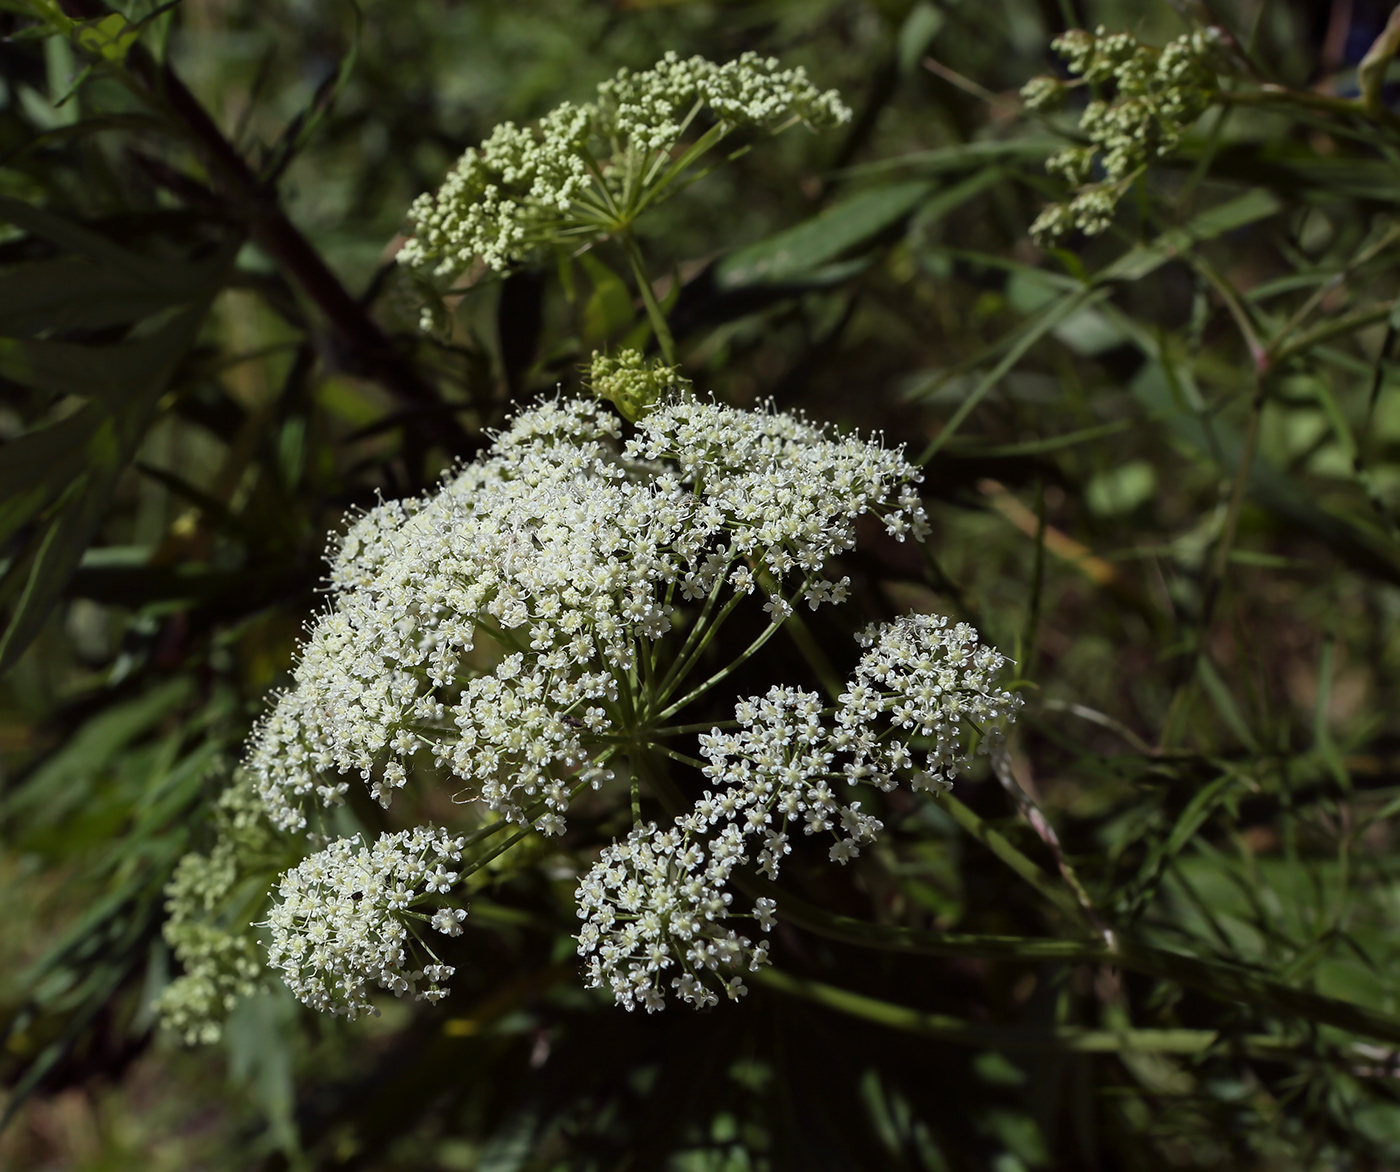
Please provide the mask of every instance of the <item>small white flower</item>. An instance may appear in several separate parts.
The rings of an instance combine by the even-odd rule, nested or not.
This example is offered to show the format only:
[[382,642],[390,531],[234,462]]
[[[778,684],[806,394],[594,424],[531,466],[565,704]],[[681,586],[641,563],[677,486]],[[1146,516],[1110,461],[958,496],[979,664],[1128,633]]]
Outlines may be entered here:
[[440,908],[431,919],[432,926],[438,931],[449,936],[460,936],[463,931],[462,925],[467,915],[466,909],[458,909]]

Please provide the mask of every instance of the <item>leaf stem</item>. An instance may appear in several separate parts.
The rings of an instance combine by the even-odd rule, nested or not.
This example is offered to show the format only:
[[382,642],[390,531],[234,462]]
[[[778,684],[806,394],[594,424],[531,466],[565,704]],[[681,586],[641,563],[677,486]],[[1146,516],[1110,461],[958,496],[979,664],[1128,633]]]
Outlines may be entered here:
[[654,331],[665,362],[672,366],[677,364],[675,343],[663,311],[657,301],[638,246],[630,230],[621,230],[616,235],[625,252],[649,319]]
[[[1050,1051],[1084,1053],[1152,1052],[1178,1054],[1199,1054],[1231,1042],[1216,1031],[1185,1029],[1094,1029],[1071,1026],[1043,1028],[967,1021],[963,1018],[917,1010],[771,968],[764,968],[750,977],[754,982],[789,996],[797,997],[836,1011],[897,1030],[946,1043],[1018,1051]],[[1285,1040],[1267,1035],[1252,1035],[1242,1040],[1248,1053],[1271,1057],[1298,1048]]]

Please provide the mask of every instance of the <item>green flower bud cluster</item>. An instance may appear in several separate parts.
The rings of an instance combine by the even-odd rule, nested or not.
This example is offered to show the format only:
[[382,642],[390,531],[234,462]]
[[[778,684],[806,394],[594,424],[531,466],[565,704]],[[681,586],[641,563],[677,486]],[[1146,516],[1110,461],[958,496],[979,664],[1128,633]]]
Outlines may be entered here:
[[691,381],[678,374],[678,368],[665,365],[659,361],[648,362],[640,352],[627,348],[613,358],[595,351],[592,358],[588,383],[596,397],[611,402],[624,419],[634,423],[656,405],[667,392],[673,389],[689,389]]
[[[801,68],[780,69],[778,61],[749,52],[725,65],[669,53],[649,71],[623,71],[598,86],[595,103],[561,105],[529,129],[509,122],[497,126],[480,147],[467,150],[437,193],[422,195],[409,209],[414,233],[399,253],[400,262],[433,277],[455,279],[479,259],[498,272],[544,245],[583,245],[626,230],[639,213],[675,188],[677,179],[722,138],[741,126],[776,132],[797,121],[816,129],[848,121],[850,113],[835,91],[818,91]],[[713,123],[691,148],[671,157],[706,109]]]
[[264,969],[259,942],[251,923],[266,902],[271,878],[288,865],[288,838],[274,832],[251,776],[240,769],[215,807],[216,840],[208,854],[193,852],[182,857],[166,890],[168,916],[162,934],[184,972],[165,987],[154,1004],[162,1024],[189,1044],[212,1044],[220,1039],[223,1022],[238,1000],[260,991]]
[[[1087,83],[1111,87],[1111,98],[1090,100],[1080,117],[1080,129],[1089,137],[1090,145],[1062,150],[1047,161],[1047,171],[1062,176],[1076,192],[1069,201],[1048,206],[1030,227],[1037,242],[1049,242],[1075,227],[1091,236],[1106,231],[1120,198],[1149,161],[1165,157],[1177,150],[1186,131],[1220,96],[1218,76],[1225,68],[1223,45],[1218,29],[1198,29],[1159,49],[1143,44],[1127,33],[1109,34],[1102,25],[1093,33],[1071,29],[1051,44],[1082,82],[1065,83],[1049,75],[1031,79],[1020,93],[1029,110],[1049,109],[1063,100],[1071,86]],[[1097,166],[1103,178],[1091,182]]]

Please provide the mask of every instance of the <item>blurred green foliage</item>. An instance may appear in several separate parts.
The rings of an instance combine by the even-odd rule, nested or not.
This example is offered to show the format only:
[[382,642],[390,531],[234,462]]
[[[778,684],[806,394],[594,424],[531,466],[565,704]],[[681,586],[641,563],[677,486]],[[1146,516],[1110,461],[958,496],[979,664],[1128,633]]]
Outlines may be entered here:
[[[1018,87],[1057,65],[1049,40],[1065,27],[1107,25],[1160,45],[1189,27],[1171,5],[1037,0],[561,0],[336,4],[211,0],[107,9],[11,0],[0,17],[0,664],[0,1014],[4,1168],[706,1169],[1383,1168],[1398,1163],[1400,703],[1400,394],[1394,386],[1400,138],[1373,56],[1360,102],[1355,67],[1385,25],[1383,5],[1264,0],[1181,8],[1232,33],[1240,72],[1178,150],[1135,183],[1108,234],[1038,250],[1027,231],[1042,206],[1067,194],[1043,161],[1077,136],[1075,112],[1034,118],[1019,106]],[[161,933],[164,887],[185,852],[211,849],[218,798],[316,600],[323,548],[349,509],[425,489],[519,401],[577,385],[588,354],[646,331],[637,293],[609,248],[472,286],[440,337],[416,333],[418,307],[391,263],[406,207],[501,119],[526,120],[670,49],[723,60],[756,48],[842,90],[857,116],[839,135],[789,134],[745,155],[658,210],[647,241],[685,375],[730,403],[772,399],[848,427],[879,428],[923,458],[934,536],[923,550],[870,539],[848,564],[861,610],[876,617],[924,607],[966,618],[1018,659],[1029,697],[1006,777],[963,781],[948,806],[889,795],[884,844],[844,875],[791,865],[775,979],[710,1014],[626,1015],[581,988],[572,962],[572,876],[618,828],[585,815],[560,849],[530,839],[499,859],[474,893],[452,998],[430,1012],[388,1002],[380,1018],[352,1026],[313,1018],[276,988],[238,1005],[218,1047],[190,1051],[156,1029],[152,1003],[176,972]],[[783,679],[812,685],[847,633],[826,614],[774,654]],[[1082,934],[1085,915],[1143,951],[1106,964]],[[357,803],[348,825],[384,826],[377,807]]]

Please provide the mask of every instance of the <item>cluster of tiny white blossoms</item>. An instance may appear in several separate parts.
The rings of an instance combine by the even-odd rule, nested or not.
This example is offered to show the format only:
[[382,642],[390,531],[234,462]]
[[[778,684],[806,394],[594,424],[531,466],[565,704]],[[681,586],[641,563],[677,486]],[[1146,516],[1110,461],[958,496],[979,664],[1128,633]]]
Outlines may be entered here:
[[671,631],[675,604],[766,590],[773,623],[782,620],[800,598],[812,608],[844,598],[848,584],[820,574],[829,559],[855,545],[855,520],[873,512],[896,537],[927,532],[926,517],[913,486],[921,477],[898,451],[854,437],[832,437],[794,414],[735,410],[679,391],[644,417],[624,444],[619,419],[594,401],[549,402],[522,413],[482,458],[466,466],[427,499],[381,505],[351,526],[330,572],[335,606],[313,626],[288,689],[256,732],[248,761],[271,819],[281,829],[305,825],[307,799],[336,804],[357,772],[384,806],[405,782],[414,753],[429,752],[464,783],[461,798],[480,801],[512,821],[558,834],[573,789],[602,780],[606,734],[638,718],[632,683],[640,652]]
[[[758,873],[776,881],[783,857],[791,851],[789,830],[799,823],[805,835],[831,833],[830,861],[846,864],[884,828],[878,819],[862,811],[860,802],[843,803],[833,786],[843,782],[873,784],[888,792],[904,774],[916,790],[944,791],[970,757],[960,737],[970,726],[984,752],[1002,737],[1001,722],[1013,720],[1021,699],[993,682],[1007,660],[964,622],[951,627],[941,616],[911,615],[864,631],[859,639],[867,649],[835,711],[835,729],[826,727],[818,694],[781,686],[736,706],[737,733],[712,732],[699,738],[705,777],[728,788],[705,792],[693,808],[662,833],[653,823],[635,829],[624,842],[610,847],[578,886],[578,916],[585,921],[577,940],[590,987],[609,986],[618,1004],[655,1011],[664,1007],[667,972],[676,970],[668,985],[681,1000],[699,1008],[717,1002],[716,985],[734,999],[746,992],[739,971],[760,969],[768,961],[766,942],[757,946],[728,926],[734,896],[725,888],[735,869],[756,858]],[[773,925],[778,902],[760,896],[751,915],[765,932]],[[931,740],[921,769],[900,734]]]
[[835,840],[830,849],[830,860],[843,863],[858,855],[860,846],[871,842],[883,827],[881,821],[861,811],[859,802],[843,804],[831,787],[844,776],[834,768],[836,744],[822,722],[821,698],[815,692],[775,686],[763,697],[740,701],[734,712],[741,731],[729,734],[716,730],[700,737],[700,753],[708,762],[703,772],[710,782],[730,784],[718,794],[706,790],[694,810],[710,826],[726,821],[738,824],[745,835],[761,835],[763,846],[757,857],[759,874],[776,881],[782,858],[791,851],[788,832],[792,823],[800,821],[805,835],[829,832]]
[[[731,823],[705,846],[696,840],[702,824],[697,815],[661,832],[653,821],[637,827],[623,841],[609,846],[581,882],[577,893],[579,917],[586,919],[579,937],[579,954],[586,957],[585,982],[590,988],[608,984],[617,1003],[630,1010],[639,1005],[653,1013],[665,1006],[664,972],[675,965],[680,969],[670,984],[680,998],[700,1009],[719,1000],[703,976],[746,969],[756,971],[767,963],[767,941],[756,944],[725,925],[733,895],[723,889],[735,867],[747,861],[741,827]],[[734,974],[723,985],[734,1000],[747,991],[740,977]],[[772,925],[765,906],[757,914],[764,929]]]
[[720,127],[714,141],[737,127],[749,126],[771,131],[797,120],[815,128],[846,122],[851,114],[834,91],[817,91],[801,68],[783,70],[776,60],[747,53],[725,65],[668,53],[655,67],[638,73],[625,69],[599,86],[595,103],[561,105],[530,129],[508,122],[500,124],[481,145],[465,152],[437,193],[420,196],[408,211],[415,230],[399,254],[401,263],[445,277],[463,272],[479,257],[490,267],[501,271],[542,244],[566,241],[581,245],[625,228],[644,203],[651,203],[677,178],[665,170],[672,151],[705,108]]
[[[727,408],[675,385],[663,396],[626,361],[598,372],[623,379],[639,416],[631,430],[601,402],[581,399],[545,402],[520,413],[484,454],[423,499],[382,504],[353,523],[331,560],[332,608],[312,626],[288,688],[255,732],[247,763],[265,814],[279,830],[301,830],[314,806],[341,803],[356,773],[386,808],[421,756],[452,777],[458,801],[481,803],[510,822],[558,835],[573,794],[602,780],[618,743],[646,733],[708,686],[680,695],[727,616],[750,594],[764,598],[770,634],[803,601],[812,609],[845,599],[849,581],[825,576],[829,561],[855,545],[857,520],[874,515],[899,540],[928,533],[915,466],[875,440],[835,435],[795,414]],[[723,885],[747,855],[751,818],[803,813],[808,833],[835,828],[843,859],[880,824],[835,798],[824,748],[796,737],[810,722],[815,696],[777,691],[739,714],[743,734],[705,742],[712,777],[733,789],[751,766],[759,777],[777,769],[767,796],[702,809],[671,846],[640,829],[614,852],[593,907],[602,916],[624,896],[642,923],[625,942],[599,939],[608,960],[596,978],[663,946],[689,949],[677,992],[698,1005],[713,994],[703,975],[761,962],[766,950],[722,927]],[[362,1012],[372,983],[401,991],[422,977],[407,971],[403,909],[419,877],[434,891],[450,880],[425,868],[417,830],[383,838],[369,851],[343,839],[288,873],[269,923],[275,932],[270,962],[308,1005]],[[759,864],[773,877],[787,840],[782,829],[760,843]],[[654,974],[631,984],[633,1002],[657,1007]],[[439,996],[446,967],[427,966],[428,996]],[[434,926],[455,931],[456,916]]]
[[[1225,66],[1222,35],[1216,28],[1196,29],[1159,49],[1143,44],[1127,33],[1110,34],[1101,25],[1096,31],[1070,30],[1052,42],[1072,73],[1080,75],[1086,83],[1112,85],[1112,100],[1090,100],[1080,118],[1080,129],[1089,136],[1090,146],[1066,149],[1047,160],[1047,170],[1063,177],[1077,192],[1068,202],[1050,205],[1037,219],[1030,230],[1037,240],[1050,241],[1074,227],[1092,236],[1107,229],[1120,197],[1148,161],[1168,156],[1178,148],[1185,132],[1220,96],[1218,75]],[[1023,101],[1032,110],[1047,109],[1060,101],[1069,87],[1055,77],[1034,77],[1022,90]],[[1097,164],[1103,177],[1090,183]]]
[[714,118],[729,127],[751,126],[771,131],[796,120],[813,127],[833,126],[849,120],[851,113],[834,90],[820,91],[811,83],[802,67],[781,70],[779,60],[749,52],[725,64],[716,64],[696,55],[684,60],[670,51],[652,68],[638,73],[622,68],[614,78],[598,85],[597,111],[599,136],[621,139],[646,152],[667,153],[684,137],[697,106],[708,108]]
[[[979,642],[979,633],[965,621],[950,626],[945,616],[912,613],[888,624],[870,626],[856,637],[867,650],[858,663],[848,689],[839,697],[833,746],[853,756],[844,773],[852,781],[867,781],[888,792],[896,785],[896,775],[912,770],[911,788],[945,793],[968,758],[961,737],[970,726],[979,733],[978,752],[986,753],[1002,739],[1001,721],[1013,718],[1023,701],[1020,695],[997,687],[994,680],[1008,661],[997,649]],[[920,737],[929,742],[920,769],[902,736]]]
[[[620,1006],[663,1009],[667,970],[677,969],[669,984],[681,1000],[701,1009],[717,1002],[716,983],[734,1000],[747,992],[738,971],[756,971],[767,963],[767,942],[755,943],[726,925],[733,896],[726,888],[735,868],[751,862],[754,841],[762,843],[756,857],[760,873],[775,881],[787,852],[789,821],[801,819],[805,834],[840,829],[831,857],[845,863],[882,828],[880,821],[861,812],[859,802],[843,805],[831,788],[833,755],[821,719],[821,699],[813,692],[775,686],[763,697],[737,705],[738,734],[713,733],[700,738],[706,778],[730,785],[718,793],[706,790],[694,809],[662,833],[653,822],[634,829],[627,839],[606,849],[578,888],[579,953],[586,958],[586,983],[591,987],[609,986]],[[762,931],[771,930],[776,902],[760,896],[752,914]]]
[[446,935],[460,935],[464,910],[440,906],[431,917],[409,910],[428,896],[449,892],[459,875],[448,867],[460,862],[465,839],[451,837],[445,830],[421,827],[379,837],[370,848],[356,838],[339,838],[283,875],[266,923],[271,935],[267,961],[302,1002],[315,1009],[354,1018],[374,1010],[369,996],[371,983],[401,996],[409,992],[419,1000],[436,1001],[447,995],[441,984],[456,970],[440,962],[413,967],[420,946],[411,938],[410,918],[415,915]]

